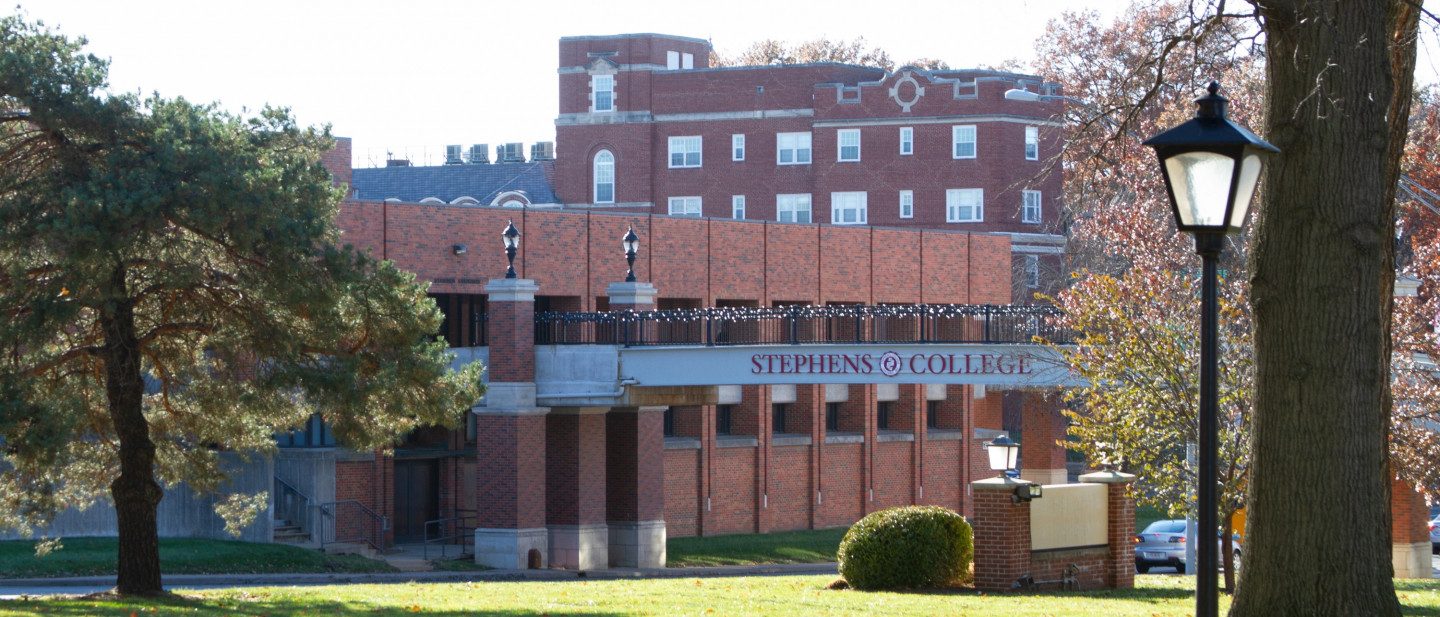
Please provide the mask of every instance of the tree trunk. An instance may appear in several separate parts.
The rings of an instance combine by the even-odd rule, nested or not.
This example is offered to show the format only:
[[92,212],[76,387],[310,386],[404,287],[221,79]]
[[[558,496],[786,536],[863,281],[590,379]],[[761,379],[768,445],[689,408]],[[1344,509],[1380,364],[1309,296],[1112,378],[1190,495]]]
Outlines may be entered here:
[[157,509],[163,493],[154,476],[155,446],[151,440],[142,405],[144,386],[133,308],[124,291],[125,273],[124,268],[117,268],[110,283],[113,301],[105,307],[100,318],[105,338],[103,350],[106,366],[106,392],[108,408],[119,442],[120,475],[111,483],[111,492],[117,515],[118,529],[117,592],[129,595],[153,595],[162,593],[157,520]]
[[1255,339],[1256,384],[1244,572],[1231,609],[1235,616],[1399,615],[1391,565],[1388,449],[1389,313],[1393,283],[1393,191],[1392,94],[1409,84],[1392,72],[1392,11],[1402,0],[1257,0],[1267,38],[1267,137],[1283,150],[1266,170],[1264,198],[1251,252]]
[[1233,523],[1234,511],[1228,510],[1221,510],[1221,545],[1220,562],[1223,569],[1223,591],[1233,594],[1236,588],[1235,583],[1235,568],[1233,534]]

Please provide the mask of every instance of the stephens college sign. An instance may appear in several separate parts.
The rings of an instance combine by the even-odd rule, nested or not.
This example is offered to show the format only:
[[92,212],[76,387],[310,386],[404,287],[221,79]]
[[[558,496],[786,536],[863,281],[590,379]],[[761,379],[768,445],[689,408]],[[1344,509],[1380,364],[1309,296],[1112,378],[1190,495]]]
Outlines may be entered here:
[[917,353],[904,357],[893,350],[877,354],[870,353],[848,354],[829,353],[809,354],[784,353],[757,353],[752,355],[750,372],[754,374],[805,375],[846,374],[859,375],[882,374],[887,377],[894,377],[904,373],[916,375],[964,375],[975,374],[1028,375],[1033,373],[1032,359],[1030,353]]

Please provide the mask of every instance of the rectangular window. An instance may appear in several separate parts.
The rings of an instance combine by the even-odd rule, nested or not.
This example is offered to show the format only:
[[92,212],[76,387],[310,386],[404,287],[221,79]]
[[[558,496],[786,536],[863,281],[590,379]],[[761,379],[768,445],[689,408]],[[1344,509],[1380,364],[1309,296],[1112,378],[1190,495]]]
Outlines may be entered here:
[[783,403],[772,403],[772,434],[782,434],[786,432],[786,418],[787,404]]
[[695,196],[691,197],[673,197],[669,198],[669,213],[671,216],[702,217],[701,197]]
[[667,69],[672,70],[678,70],[680,67],[680,53],[677,51],[667,51]]
[[947,189],[946,194],[946,202],[947,222],[983,222],[983,189]]
[[952,127],[953,159],[971,159],[976,158],[976,129],[975,125],[957,125]]
[[826,403],[825,414],[825,425],[828,432],[839,432],[840,403],[833,403]]
[[663,413],[663,437],[673,437],[675,433],[674,428],[674,419],[675,411],[673,407],[667,407]]
[[913,127],[902,127],[899,134],[900,142],[900,146],[899,155],[912,155],[914,150],[913,135]]
[[1039,267],[1037,255],[1025,255],[1024,270],[1024,277],[1027,288],[1037,288],[1039,285]]
[[899,192],[899,217],[903,219],[913,218],[913,191],[909,190],[903,190]]
[[838,160],[842,162],[856,162],[860,161],[860,131],[857,129],[844,129],[838,131],[837,141],[838,143]]
[[935,401],[927,401],[926,408],[926,417],[927,427],[933,429],[939,428],[938,418],[940,401]]
[[888,401],[877,402],[877,429],[882,430],[886,430],[890,429],[892,411],[894,402]]
[[1039,147],[1038,140],[1038,127],[1025,127],[1025,158],[1028,160],[1038,160],[1038,151]]
[[681,53],[681,69],[694,69],[694,55],[691,53]]
[[867,224],[867,192],[836,192],[831,194],[831,202],[832,224]]
[[701,154],[702,138],[698,136],[669,137],[669,168],[697,168],[701,166]]
[[734,134],[732,137],[732,161],[745,161],[745,134]]
[[811,164],[811,133],[806,132],[802,133],[777,133],[777,163],[781,165]]
[[716,408],[715,423],[716,435],[730,435],[732,431],[731,424],[733,405],[718,405]]
[[745,218],[745,195],[734,195],[732,198],[732,218],[737,220]]
[[777,221],[782,222],[807,223],[811,222],[811,196],[807,194],[783,194],[777,196]]
[[1022,192],[1022,222],[1027,223],[1041,223],[1041,191],[1036,191],[1026,190]]
[[614,110],[614,102],[613,98],[614,90],[614,77],[611,75],[594,75],[592,78],[592,111],[597,112],[610,112]]

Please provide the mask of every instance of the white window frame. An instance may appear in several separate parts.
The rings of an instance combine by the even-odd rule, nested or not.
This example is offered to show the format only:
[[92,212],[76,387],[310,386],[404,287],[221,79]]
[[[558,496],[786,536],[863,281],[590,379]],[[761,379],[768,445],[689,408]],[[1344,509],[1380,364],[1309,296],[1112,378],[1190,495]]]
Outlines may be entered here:
[[[668,138],[668,156],[669,167],[673,169],[680,168],[698,168],[702,166],[702,159],[703,141],[701,136],[673,136]],[[675,163],[677,153],[681,157],[680,164]]]
[[694,54],[686,52],[681,54],[681,69],[694,69]]
[[[811,164],[813,157],[811,132],[796,132],[794,133],[777,133],[777,165],[807,165]],[[784,161],[787,150],[790,154],[791,161]],[[800,160],[802,152],[804,160]]]
[[741,220],[745,218],[745,195],[732,195],[732,219]]
[[1037,224],[1041,222],[1042,214],[1042,195],[1041,191],[1025,190],[1022,193],[1022,200],[1021,217],[1023,223],[1032,223]]
[[[776,198],[777,222],[797,222],[808,223],[813,221],[813,208],[810,194],[778,194]],[[801,212],[803,212],[805,220],[799,220]],[[790,220],[785,220],[788,213]]]
[[913,190],[901,190],[899,193],[899,218],[904,219],[909,219],[913,218]]
[[667,70],[678,70],[680,67],[680,52],[676,51],[667,51]]
[[[839,129],[837,132],[837,161],[842,162],[859,162],[861,159],[861,137],[859,129]],[[853,148],[853,156],[847,157],[845,153],[847,148]],[[853,141],[853,143],[847,144],[848,141]]]
[[[609,113],[615,111],[615,76],[609,74],[599,75],[591,75],[591,112],[598,113]],[[607,93],[608,105],[602,108],[599,102],[601,92]],[[600,86],[603,81],[608,87],[602,89]]]
[[[952,125],[952,158],[957,159],[977,159],[978,147],[978,138],[976,125]],[[962,145],[969,146],[962,150]],[[968,149],[968,153],[963,151]]]
[[913,127],[901,127],[899,130],[899,154],[903,156],[909,155],[913,155],[914,151],[914,138]]
[[1035,288],[1039,287],[1039,255],[1028,254],[1024,256],[1025,258],[1023,266],[1023,276],[1027,288]]
[[832,224],[843,225],[863,225],[868,224],[868,200],[866,192],[831,192],[831,204]]
[[[615,164],[614,155],[608,150],[601,150],[595,156],[592,162],[592,197],[595,203],[615,203]],[[609,199],[601,199],[601,186],[609,184]],[[608,157],[608,160],[602,161],[602,157]],[[604,181],[608,178],[608,182]]]
[[700,196],[683,196],[681,197],[670,197],[668,200],[668,212],[670,216],[680,216],[685,217],[700,218],[703,214],[702,200]]
[[1038,127],[1028,126],[1025,129],[1025,156],[1026,160],[1038,160],[1039,140],[1038,131]]
[[743,134],[732,134],[732,161],[744,161],[746,156],[745,135]]
[[[983,222],[983,189],[946,189],[946,222],[953,223]],[[968,217],[962,216],[962,208],[970,208]],[[962,203],[962,200],[967,200],[973,198],[973,203]]]

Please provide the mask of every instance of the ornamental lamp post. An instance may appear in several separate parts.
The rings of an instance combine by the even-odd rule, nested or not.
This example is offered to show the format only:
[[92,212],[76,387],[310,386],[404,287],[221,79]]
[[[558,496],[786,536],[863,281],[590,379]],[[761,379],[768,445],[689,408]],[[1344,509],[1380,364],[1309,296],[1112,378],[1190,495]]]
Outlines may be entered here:
[[513,224],[512,219],[502,233],[502,239],[503,239],[508,262],[509,263],[505,277],[507,279],[513,279],[517,278],[516,272],[513,266],[513,262],[520,242],[520,233]]
[[1217,613],[1217,546],[1207,539],[1217,531],[1217,313],[1216,262],[1223,251],[1226,235],[1242,229],[1266,157],[1281,150],[1225,117],[1228,100],[1218,94],[1219,83],[1210,82],[1207,95],[1196,99],[1198,108],[1194,118],[1142,142],[1156,150],[1178,230],[1194,235],[1196,250],[1203,262],[1201,322],[1200,397],[1198,436],[1197,510],[1198,541],[1196,572],[1196,617],[1214,617]]
[[628,227],[626,235],[622,238],[622,242],[627,262],[627,272],[625,282],[634,282],[637,280],[633,270],[633,265],[635,261],[638,249],[639,239],[633,230],[633,227]]
[[1002,434],[988,444],[987,453],[991,470],[1000,472],[1000,477],[1006,477],[1006,472],[1018,469],[1018,455],[1020,446],[1006,435]]

